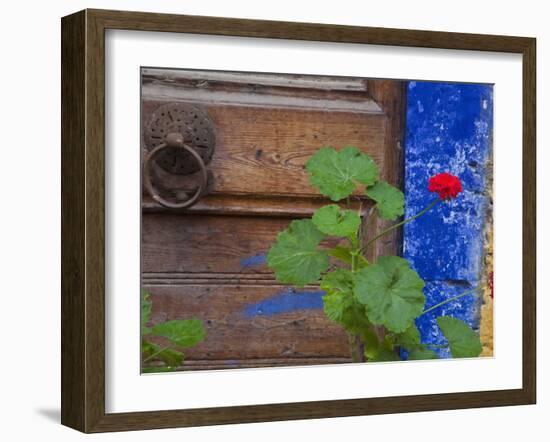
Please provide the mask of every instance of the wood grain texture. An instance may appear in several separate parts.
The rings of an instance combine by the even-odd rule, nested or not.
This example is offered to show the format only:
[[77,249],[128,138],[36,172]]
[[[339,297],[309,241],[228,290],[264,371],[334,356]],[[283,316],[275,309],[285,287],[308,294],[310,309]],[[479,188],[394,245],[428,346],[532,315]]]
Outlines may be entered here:
[[359,78],[312,75],[301,75],[278,73],[258,73],[187,69],[183,70],[173,69],[167,70],[142,68],[142,98],[146,100],[173,101],[182,101],[207,104],[218,104],[274,108],[280,107],[324,110],[333,112],[350,111],[366,113],[380,113],[381,109],[368,93],[367,80]]
[[[311,186],[304,170],[306,161],[322,146],[341,148],[347,145],[355,145],[371,155],[380,166],[384,168],[385,127],[387,119],[384,115],[355,112],[335,112],[277,107],[271,107],[209,104],[204,106],[213,121],[216,132],[216,148],[212,161],[207,168],[213,172],[211,194],[267,196],[320,197],[319,192]],[[185,188],[188,178],[176,175],[162,174],[162,180],[167,188]],[[146,100],[142,107],[143,120],[147,121],[151,112],[163,102]]]
[[537,264],[536,255],[536,215],[537,211],[536,206],[536,39],[529,39],[523,50],[523,194],[523,304],[522,308],[523,322],[523,390],[530,403],[536,403],[536,271]]
[[[201,216],[170,214],[149,214],[142,219],[142,272],[152,272],[237,273],[243,270],[241,260],[252,255],[267,252],[279,232],[287,227],[292,219],[275,217],[242,217],[236,218],[219,216]],[[251,267],[249,271],[273,274],[264,266],[257,269]],[[322,244],[329,246],[338,244],[338,240],[330,238]]]
[[[404,113],[404,87],[402,82],[305,75],[224,72],[216,71],[144,69],[142,73],[142,129],[145,133],[152,113],[166,102],[177,102],[199,106],[207,110],[216,132],[216,149],[209,167],[212,182],[208,198],[225,201],[217,206],[217,212],[204,210],[209,216],[185,216],[184,212],[162,216],[152,214],[146,193],[142,227],[142,271],[156,273],[156,281],[176,285],[179,296],[152,296],[155,308],[168,319],[197,317],[209,324],[206,341],[186,352],[187,359],[217,359],[218,363],[205,366],[219,368],[255,366],[258,359],[272,360],[281,365],[287,357],[294,364],[297,357],[307,364],[309,358],[330,363],[334,357],[349,357],[350,351],[345,332],[325,319],[321,309],[300,311],[271,318],[247,318],[242,315],[242,299],[251,299],[248,287],[220,286],[214,275],[240,271],[242,258],[267,252],[277,236],[299,212],[295,208],[289,219],[266,218],[262,212],[274,213],[281,207],[270,203],[288,200],[311,201],[309,205],[318,207],[329,202],[311,185],[304,169],[306,161],[322,146],[356,145],[372,156],[378,165],[383,179],[400,187],[403,170],[400,152]],[[398,253],[398,232],[379,240],[371,250],[370,258]],[[172,175],[159,169],[155,173],[165,188],[191,188],[195,177]],[[257,279],[254,283],[255,302],[270,302],[282,290],[271,287],[273,280]],[[174,277],[174,273],[201,273],[203,280],[200,295],[195,296],[189,280]],[[390,224],[381,222],[373,215],[363,230],[365,236],[371,237]],[[242,212],[243,202],[256,209],[246,217],[227,219],[226,213]],[[353,205],[363,207],[368,214],[373,202],[361,201]],[[275,277],[265,265],[251,270]],[[250,279],[241,279],[243,283],[251,284]],[[209,207],[208,202],[201,202],[205,209]],[[223,323],[218,317],[221,311]]]
[[63,424],[85,432],[91,432],[105,416],[105,319],[104,296],[105,282],[104,265],[105,261],[104,252],[105,239],[104,232],[104,134],[104,28],[101,22],[93,19],[89,11],[82,11],[62,19],[62,92],[62,156],[63,160],[62,183],[62,225],[62,264],[62,410],[61,419]]
[[61,343],[62,358],[61,362],[62,394],[61,421],[66,425],[81,429],[85,428],[86,405],[85,396],[85,381],[86,363],[85,340],[85,264],[86,254],[84,241],[85,217],[84,179],[85,167],[85,103],[84,99],[85,85],[85,55],[82,51],[85,38],[85,12],[80,12],[64,19],[62,30],[62,93],[62,120],[61,197],[61,214],[62,254],[61,277],[62,282],[61,311],[62,324]]
[[[72,212],[63,214],[62,327],[63,345],[62,420],[64,424],[85,432],[115,431],[299,419],[514,405],[535,403],[536,394],[536,302],[536,224],[535,185],[536,181],[535,132],[536,111],[535,98],[536,46],[533,38],[324,25],[169,15],[131,12],[88,10],[63,19],[63,115],[62,146],[64,162],[62,206]],[[292,403],[112,414],[105,414],[105,337],[103,228],[104,218],[104,121],[104,33],[107,28],[153,31],[187,32],[192,33],[326,41],[522,53],[524,66],[523,87],[524,100],[523,125],[524,228],[523,293],[523,388],[507,390]],[[80,125],[85,116],[85,134]],[[82,169],[84,173],[69,173]]]
[[[203,215],[246,216],[275,217],[300,218],[311,217],[315,211],[327,203],[326,198],[294,197],[263,196],[260,205],[258,200],[245,195],[221,195],[205,195],[193,206],[183,210],[171,209],[169,213],[179,213]],[[148,194],[143,194],[142,199],[142,213],[165,213],[169,211],[153,200]],[[354,210],[360,210],[363,215],[372,207],[373,203],[365,197],[354,197],[349,206]]]
[[[285,311],[274,314],[267,309],[262,312],[263,301],[269,300],[288,292],[288,288],[279,284],[266,285],[260,280],[252,281],[236,277],[225,284],[215,284],[209,279],[200,284],[194,282],[178,285],[144,285],[150,291],[153,307],[150,325],[168,320],[197,318],[202,320],[207,331],[206,339],[194,347],[185,350],[186,360],[218,360],[217,368],[237,367],[257,359],[278,359],[278,365],[283,365],[286,358],[299,358],[307,363],[307,358],[313,358],[317,364],[323,358],[339,358],[351,362],[346,333],[341,328],[327,319],[320,308]],[[320,289],[312,287],[289,296],[306,297],[308,292],[314,294]]]
[[[87,64],[85,90],[86,117],[85,176],[85,193],[86,205],[85,209],[86,283],[85,287],[86,293],[85,318],[86,324],[86,370],[84,374],[86,383],[86,416],[85,425],[88,429],[96,427],[105,414],[105,93],[105,45],[103,24],[86,11],[86,39],[84,48]],[[95,329],[89,328],[90,324],[97,324]],[[90,69],[93,65],[97,69]]]
[[87,9],[90,19],[100,22],[104,29],[122,29],[161,32],[171,32],[214,35],[224,35],[280,39],[382,45],[484,51],[523,53],[534,39],[524,37],[497,35],[414,30],[403,29],[292,22],[199,16],[153,13],[146,12]]
[[[381,173],[381,178],[400,189],[403,189],[404,164],[403,159],[406,100],[406,83],[389,80],[369,80],[368,85],[369,91],[374,99],[381,107],[385,116],[383,150],[383,155]],[[370,252],[369,258],[373,260],[378,256],[401,255],[402,229],[400,228],[379,239]],[[372,237],[372,231],[381,232],[394,223],[377,217],[371,217],[367,222],[367,228],[371,230],[369,236]]]
[[[309,97],[311,91],[336,93],[349,92],[367,92],[367,82],[363,79],[355,77],[333,76],[294,74],[268,73],[223,71],[191,69],[168,69],[143,67],[142,72],[142,82],[146,84],[163,84],[172,87],[188,89],[190,93],[198,89],[207,88],[214,91],[218,89],[238,91],[248,91],[252,90],[258,93],[274,94],[282,90],[285,95],[294,95],[288,93],[290,89],[295,94],[307,89]],[[331,102],[326,105],[331,106]],[[374,107],[379,108],[374,103]]]
[[351,359],[347,357],[309,357],[303,358],[286,357],[282,358],[262,358],[242,360],[230,360],[226,359],[220,360],[216,360],[186,359],[180,368],[174,371],[203,370],[233,369],[254,368],[285,367],[300,366],[311,366],[331,364],[347,364],[351,362]]

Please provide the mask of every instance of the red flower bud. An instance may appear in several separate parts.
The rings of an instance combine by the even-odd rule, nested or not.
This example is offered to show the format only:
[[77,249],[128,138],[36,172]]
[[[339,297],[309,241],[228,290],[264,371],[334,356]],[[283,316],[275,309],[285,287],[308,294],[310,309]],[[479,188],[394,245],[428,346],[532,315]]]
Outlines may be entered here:
[[462,188],[460,180],[458,177],[445,172],[433,176],[429,179],[429,183],[428,190],[431,192],[438,193],[441,200],[448,200],[456,198],[459,193],[462,192]]

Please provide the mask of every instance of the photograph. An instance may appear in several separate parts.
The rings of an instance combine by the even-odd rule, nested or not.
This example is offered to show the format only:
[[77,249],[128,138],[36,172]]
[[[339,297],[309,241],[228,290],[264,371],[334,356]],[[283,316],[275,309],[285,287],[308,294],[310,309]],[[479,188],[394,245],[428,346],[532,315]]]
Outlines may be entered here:
[[442,363],[449,358],[493,358],[493,84],[309,75],[290,73],[205,70],[168,67],[140,67],[141,124],[141,188],[134,191],[141,196],[140,294],[141,336],[141,373],[367,363],[412,363],[421,359]]
[[2,253],[5,348],[0,385],[3,422],[0,441],[148,441],[165,438],[188,441],[259,442],[311,439],[320,442],[405,438],[409,442],[537,441],[549,431],[550,385],[543,376],[550,368],[550,327],[542,312],[550,310],[545,264],[550,261],[549,211],[544,204],[550,177],[543,172],[549,160],[550,131],[544,123],[550,118],[550,29],[543,2],[462,2],[452,9],[435,0],[380,2],[220,1],[23,0],[4,4],[2,53],[3,181]]

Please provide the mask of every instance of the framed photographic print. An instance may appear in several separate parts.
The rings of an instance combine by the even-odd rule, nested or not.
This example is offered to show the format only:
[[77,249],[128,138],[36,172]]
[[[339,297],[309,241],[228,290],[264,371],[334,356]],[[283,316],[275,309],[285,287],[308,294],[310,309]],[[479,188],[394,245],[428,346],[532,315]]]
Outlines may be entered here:
[[85,432],[96,432],[528,404],[536,402],[535,303],[535,40],[530,38],[94,10],[85,10],[62,19],[62,423]]

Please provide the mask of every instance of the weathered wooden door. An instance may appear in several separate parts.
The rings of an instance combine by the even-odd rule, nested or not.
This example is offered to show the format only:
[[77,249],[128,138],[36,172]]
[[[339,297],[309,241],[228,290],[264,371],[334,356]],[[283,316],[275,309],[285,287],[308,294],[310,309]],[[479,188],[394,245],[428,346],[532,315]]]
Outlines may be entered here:
[[[152,139],[151,122],[159,118],[161,106],[172,103],[183,105],[184,113],[194,108],[196,115],[164,115],[165,118],[191,118],[200,120],[186,136],[193,137],[208,162],[209,186],[194,206],[184,209],[166,208],[152,199],[144,186],[142,204],[142,285],[150,291],[153,304],[152,322],[196,317],[203,320],[207,330],[206,340],[187,351],[183,369],[203,369],[350,362],[347,336],[341,328],[324,317],[320,289],[312,286],[296,292],[280,284],[263,262],[263,257],[278,233],[294,219],[311,216],[314,210],[327,202],[308,182],[304,164],[321,146],[343,147],[351,144],[370,154],[380,166],[383,179],[399,187],[402,173],[400,149],[403,114],[403,91],[399,82],[353,78],[179,70],[142,69],[142,148],[144,153],[166,134],[158,132],[162,122],[156,121],[157,133]],[[170,189],[187,188],[187,197],[194,191],[200,172],[168,156],[147,168],[155,189],[176,201],[183,194]],[[396,236],[378,244],[375,254],[395,253],[399,242]],[[381,228],[369,222],[369,202],[354,197],[354,204],[362,206],[368,229]]]

